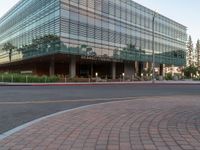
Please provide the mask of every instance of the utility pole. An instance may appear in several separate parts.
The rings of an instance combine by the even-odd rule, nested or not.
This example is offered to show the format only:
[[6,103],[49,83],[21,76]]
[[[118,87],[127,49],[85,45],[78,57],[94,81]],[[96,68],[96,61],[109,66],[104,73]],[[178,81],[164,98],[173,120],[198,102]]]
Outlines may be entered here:
[[157,15],[157,13],[155,10],[153,15],[152,22],[152,83],[155,84],[155,46],[154,48],[155,41],[154,43],[155,39],[155,34],[154,36],[155,32],[155,19]]

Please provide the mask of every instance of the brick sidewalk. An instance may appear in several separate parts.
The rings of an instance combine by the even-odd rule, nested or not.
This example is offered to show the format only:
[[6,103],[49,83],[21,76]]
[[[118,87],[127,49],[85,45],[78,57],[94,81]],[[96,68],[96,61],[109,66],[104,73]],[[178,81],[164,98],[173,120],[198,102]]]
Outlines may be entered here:
[[0,150],[70,150],[200,150],[200,98],[197,96],[191,96],[185,97],[178,96],[176,97],[170,97],[141,99],[129,101],[115,102],[87,107],[63,113],[46,119],[32,125],[0,141]]

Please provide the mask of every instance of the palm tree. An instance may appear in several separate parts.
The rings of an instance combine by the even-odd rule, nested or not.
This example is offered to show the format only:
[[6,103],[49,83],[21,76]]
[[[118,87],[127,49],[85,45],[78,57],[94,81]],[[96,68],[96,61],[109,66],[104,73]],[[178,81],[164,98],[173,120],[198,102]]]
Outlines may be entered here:
[[6,42],[8,43],[5,43],[2,49],[3,51],[8,52],[9,56],[9,70],[10,72],[10,67],[12,56],[12,54],[13,50],[17,47],[13,46],[10,42]]

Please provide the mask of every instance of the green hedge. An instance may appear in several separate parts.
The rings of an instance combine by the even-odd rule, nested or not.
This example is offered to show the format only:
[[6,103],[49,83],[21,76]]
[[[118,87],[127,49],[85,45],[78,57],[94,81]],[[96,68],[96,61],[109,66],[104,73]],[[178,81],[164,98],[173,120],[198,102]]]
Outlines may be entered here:
[[58,82],[59,80],[60,79],[56,76],[49,76],[51,77],[45,76],[40,76],[42,77],[38,76],[30,75],[14,74],[0,74],[0,82],[12,82],[16,83],[14,82],[19,83],[47,83]]
[[167,73],[166,75],[165,73],[165,80],[172,80],[173,78],[172,74],[171,73]]
[[193,78],[194,81],[200,81],[200,77],[195,77],[197,78]]

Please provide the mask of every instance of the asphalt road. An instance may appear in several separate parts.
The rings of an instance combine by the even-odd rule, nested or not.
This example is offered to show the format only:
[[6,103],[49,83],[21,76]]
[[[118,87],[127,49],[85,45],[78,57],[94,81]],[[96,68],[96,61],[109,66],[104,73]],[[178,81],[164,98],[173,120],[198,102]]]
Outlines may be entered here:
[[19,86],[21,87],[4,86],[0,87],[0,134],[16,127],[23,124],[38,118],[64,110],[74,108],[85,105],[110,101],[117,100],[126,100],[135,99],[139,97],[157,96],[190,95],[200,95],[200,85],[159,85],[137,84],[135,85],[108,85],[86,86],[61,86],[33,87],[29,87]]

